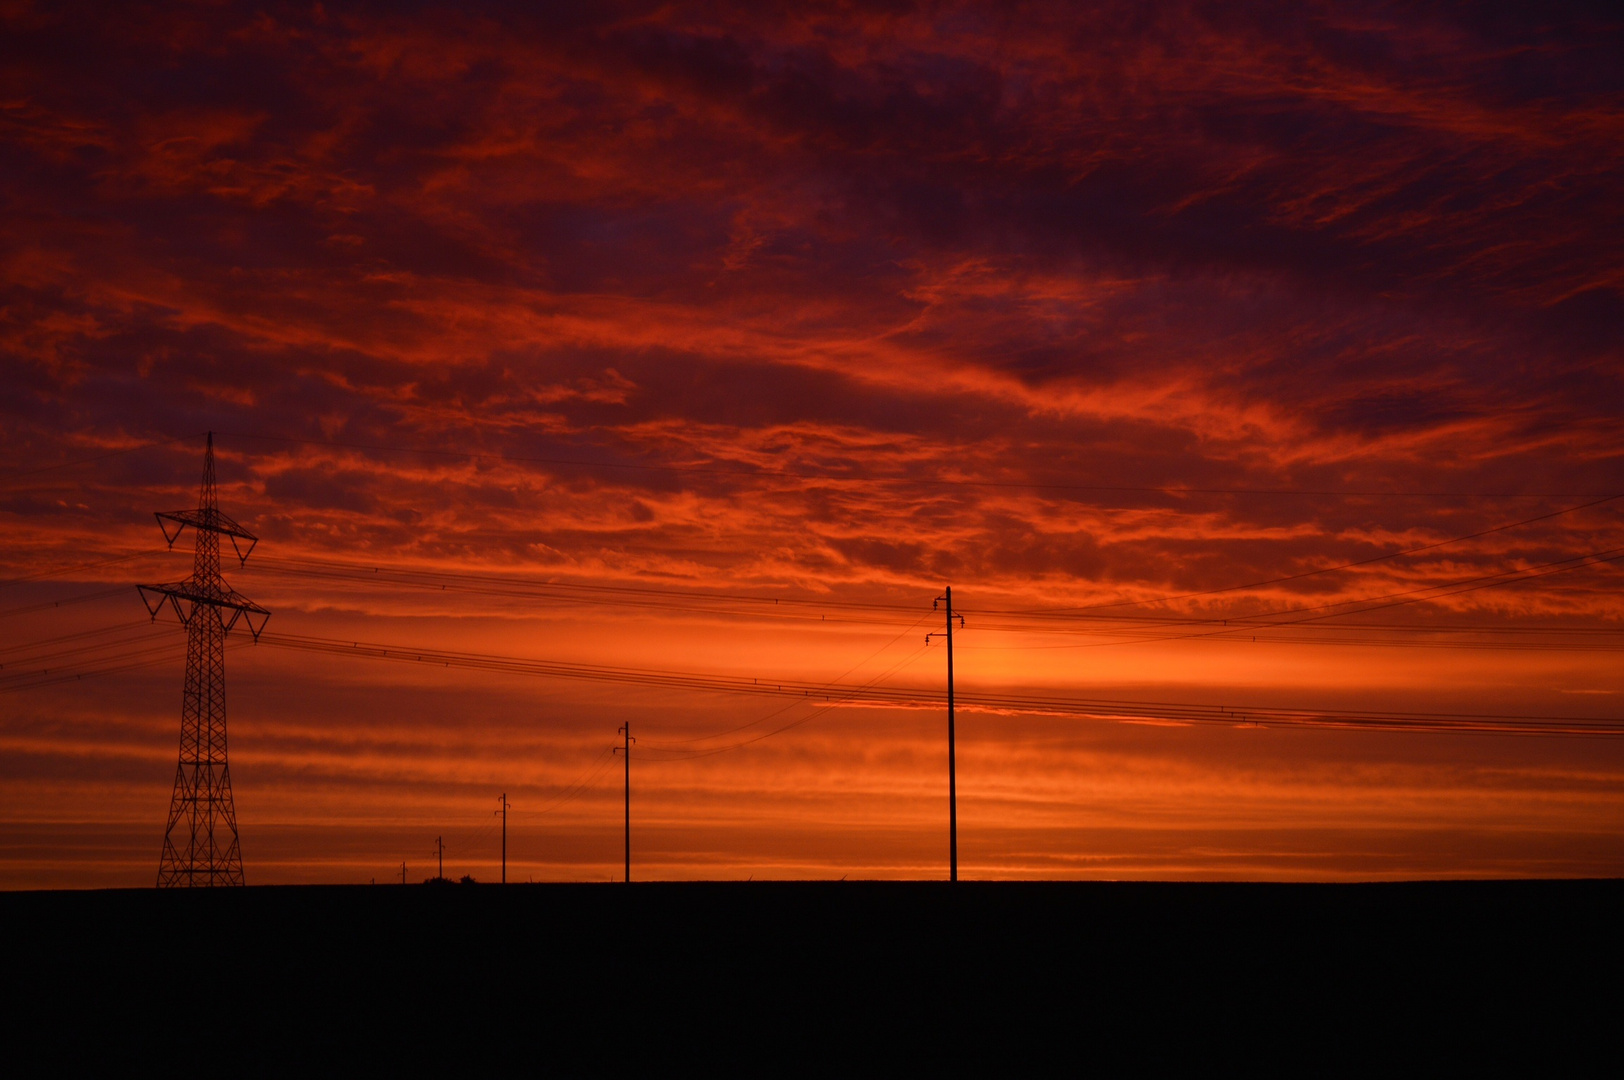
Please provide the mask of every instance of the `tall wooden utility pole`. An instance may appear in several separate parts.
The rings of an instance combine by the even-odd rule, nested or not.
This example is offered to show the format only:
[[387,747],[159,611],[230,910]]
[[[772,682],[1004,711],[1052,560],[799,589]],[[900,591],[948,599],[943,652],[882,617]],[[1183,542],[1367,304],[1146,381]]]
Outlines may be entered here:
[[510,805],[504,793],[499,796],[500,808],[498,812],[502,820],[501,835],[501,883],[506,884],[506,847],[507,813]]
[[957,882],[958,876],[956,802],[956,769],[953,634],[954,621],[957,617],[961,629],[963,625],[962,616],[955,617],[952,609],[951,586],[945,588],[944,595],[933,602],[933,610],[939,610],[945,604],[945,630],[944,634],[931,633],[926,635],[927,645],[932,637],[945,636],[947,648],[947,718],[949,779],[950,881]]
[[629,721],[618,730],[624,739],[623,746],[613,748],[615,752],[624,754],[625,769],[624,792],[624,850],[625,882],[630,883],[631,856],[630,833],[630,748],[636,741],[629,733]]

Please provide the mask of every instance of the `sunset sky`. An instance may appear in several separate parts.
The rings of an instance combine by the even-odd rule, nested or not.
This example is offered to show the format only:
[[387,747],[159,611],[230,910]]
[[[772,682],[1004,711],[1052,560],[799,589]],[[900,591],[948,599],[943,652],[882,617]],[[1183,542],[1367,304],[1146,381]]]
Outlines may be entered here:
[[[1609,5],[1163,4],[586,5],[34,4],[12,0],[0,21],[0,888],[152,884],[175,770],[185,638],[172,617],[151,622],[133,586],[189,573],[190,536],[169,553],[152,513],[196,506],[206,432],[214,431],[222,508],[261,539],[229,584],[274,612],[261,644],[238,632],[227,658],[232,774],[249,883],[424,879],[443,836],[447,875],[498,876],[497,795],[510,797],[509,880],[604,880],[621,874],[621,764],[608,749],[630,723],[636,878],[942,877],[947,865],[946,661],[933,600],[951,585],[956,609],[960,859],[963,877],[1293,879],[1624,874],[1624,137],[1624,22]],[[737,691],[750,680],[823,687],[828,701]],[[379,660],[369,642],[425,660]]]

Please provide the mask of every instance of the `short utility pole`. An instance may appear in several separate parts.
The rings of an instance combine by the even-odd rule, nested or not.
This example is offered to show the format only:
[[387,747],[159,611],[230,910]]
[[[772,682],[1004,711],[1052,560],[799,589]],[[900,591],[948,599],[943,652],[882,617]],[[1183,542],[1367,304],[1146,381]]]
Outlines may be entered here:
[[438,867],[437,875],[439,879],[444,880],[443,867],[443,837],[437,837],[436,840]]
[[624,850],[625,882],[630,883],[631,857],[630,832],[630,748],[636,741],[629,733],[629,722],[621,726],[618,733],[622,735],[624,740],[623,745],[614,748],[614,752],[624,754],[625,769],[624,792]]
[[944,595],[933,602],[933,610],[939,610],[945,604],[945,632],[926,634],[926,644],[934,637],[945,636],[947,648],[947,716],[949,783],[950,839],[950,881],[956,882],[958,878],[956,801],[956,761],[953,650],[953,630],[956,617],[962,630],[964,624],[962,616],[955,616],[952,609],[951,586],[945,588]]
[[506,881],[506,848],[507,812],[510,805],[504,792],[499,796],[500,808],[496,813],[502,818],[501,839],[501,883],[505,885]]

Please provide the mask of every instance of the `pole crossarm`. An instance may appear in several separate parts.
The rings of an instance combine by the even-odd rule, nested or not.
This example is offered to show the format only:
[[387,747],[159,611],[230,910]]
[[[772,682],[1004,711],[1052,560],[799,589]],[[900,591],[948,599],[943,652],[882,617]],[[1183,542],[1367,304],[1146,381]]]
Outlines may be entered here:
[[[171,605],[182,625],[188,625],[200,605],[231,611],[229,618],[223,618],[224,632],[228,633],[241,618],[257,642],[271,614],[268,610],[222,583],[218,588],[192,580],[177,583],[136,586],[154,621],[162,610],[166,601]],[[183,609],[182,601],[188,602],[191,606]]]
[[204,507],[170,512],[156,512],[155,516],[171,549],[186,527],[228,536],[240,563],[245,564],[247,558],[257,544],[259,538],[216,508]]

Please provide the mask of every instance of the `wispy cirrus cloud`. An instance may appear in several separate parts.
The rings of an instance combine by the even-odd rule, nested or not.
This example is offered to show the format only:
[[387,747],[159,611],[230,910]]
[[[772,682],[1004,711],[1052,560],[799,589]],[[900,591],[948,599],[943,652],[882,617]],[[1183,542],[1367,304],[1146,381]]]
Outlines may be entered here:
[[[1167,618],[1243,617],[1434,592],[1380,616],[1396,623],[1479,619],[1605,634],[1617,621],[1615,563],[1454,594],[1435,588],[1620,547],[1617,505],[1600,506],[1400,558],[1366,561],[1624,491],[1615,427],[1621,409],[1620,22],[1581,4],[1524,17],[1379,4],[750,6],[623,5],[557,12],[493,3],[435,12],[280,5],[111,12],[27,5],[10,11],[0,50],[0,186],[9,234],[0,258],[0,430],[14,462],[93,464],[0,480],[0,541],[16,574],[73,561],[81,550],[156,548],[148,514],[195,497],[196,445],[101,454],[216,429],[224,498],[283,558],[345,559],[605,583],[909,602],[954,581],[971,609],[1119,604]],[[1156,872],[1378,873],[1403,865],[1404,806],[1426,805],[1438,830],[1467,829],[1483,785],[1567,836],[1548,864],[1531,844],[1498,862],[1464,839],[1435,869],[1617,866],[1584,839],[1599,818],[1555,792],[1580,774],[1558,751],[1550,775],[1485,778],[1394,763],[1354,776],[1326,749],[1238,778],[1235,746],[1201,742],[1189,787],[1169,796],[1175,750],[1157,742],[1136,765],[1074,745],[1054,786],[1009,745],[982,779],[1003,801],[984,824],[1012,852],[997,872]],[[970,679],[1141,694],[1423,696],[1443,709],[1548,709],[1563,690],[1612,688],[1608,652],[1451,653],[1197,639],[1032,638],[992,628],[965,646]],[[676,641],[635,611],[538,615],[515,597],[473,603],[241,572],[288,619],[362,638],[369,618],[395,633],[501,651],[504,632],[532,651],[837,674],[886,641],[788,632],[687,613]],[[278,707],[310,710],[311,728],[262,716],[256,768],[287,813],[348,776],[389,805],[424,807],[479,781],[489,748],[402,704],[425,683],[366,684],[394,710],[360,734],[340,676]],[[673,782],[664,815],[774,787],[813,793],[783,813],[838,830],[853,745],[807,727],[796,752]],[[1244,789],[1256,815],[1197,845],[1115,839],[1082,792],[1104,769],[1131,776],[1119,798],[1191,828],[1204,807]],[[1384,792],[1363,838],[1311,860],[1284,838],[1231,854],[1323,783],[1332,819]],[[33,713],[5,730],[30,775],[66,777],[82,766],[128,782],[130,731],[95,736],[79,756]],[[925,814],[909,786],[927,751],[901,733],[862,763],[895,822]],[[672,825],[671,872],[737,864]],[[1062,848],[1075,814],[1093,815],[1104,862],[1081,869]],[[820,845],[774,854],[739,832],[740,851],[784,867],[834,867]],[[894,836],[871,841],[874,864],[914,865],[925,857]],[[555,752],[502,736],[508,761]]]

